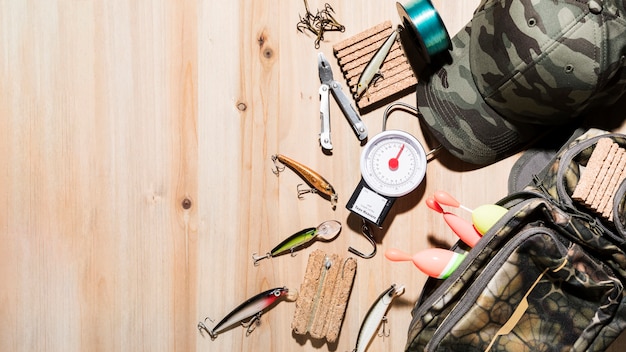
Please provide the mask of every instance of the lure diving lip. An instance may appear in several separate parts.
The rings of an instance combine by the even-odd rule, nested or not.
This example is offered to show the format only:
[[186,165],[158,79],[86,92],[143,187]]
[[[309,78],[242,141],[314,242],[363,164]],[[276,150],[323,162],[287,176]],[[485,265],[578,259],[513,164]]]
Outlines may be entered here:
[[216,339],[219,334],[230,328],[237,323],[241,323],[246,329],[246,336],[250,334],[254,329],[253,324],[260,324],[260,318],[264,311],[287,295],[289,291],[287,287],[278,287],[260,293],[250,298],[235,308],[222,319],[213,329],[209,329],[202,321],[198,323],[197,327],[201,334],[204,331],[208,333],[212,340]]

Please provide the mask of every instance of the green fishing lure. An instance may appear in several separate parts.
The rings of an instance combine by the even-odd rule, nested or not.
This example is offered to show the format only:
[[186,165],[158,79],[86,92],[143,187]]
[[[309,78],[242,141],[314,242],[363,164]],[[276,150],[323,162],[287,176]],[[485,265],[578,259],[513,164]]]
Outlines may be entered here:
[[341,230],[341,223],[334,220],[330,220],[322,223],[318,226],[304,229],[290,236],[264,255],[260,256],[255,253],[252,254],[253,263],[257,267],[260,260],[288,253],[295,257],[295,251],[306,246],[314,240],[329,241],[333,240],[338,235]]

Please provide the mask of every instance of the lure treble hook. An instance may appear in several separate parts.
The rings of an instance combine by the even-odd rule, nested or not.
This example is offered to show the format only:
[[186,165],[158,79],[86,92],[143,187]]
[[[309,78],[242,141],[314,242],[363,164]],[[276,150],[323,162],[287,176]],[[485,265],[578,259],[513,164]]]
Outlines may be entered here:
[[262,312],[258,312],[257,314],[252,317],[248,323],[244,323],[244,322],[241,323],[242,327],[246,328],[246,336],[248,336],[255,330],[257,326],[259,326],[261,322],[260,319],[262,315]]
[[257,253],[253,253],[252,255],[253,263],[254,266],[258,266],[259,264],[258,262],[261,260],[266,259],[271,257],[271,252],[270,254],[269,252],[264,255],[257,255]]
[[[275,255],[271,253],[277,253],[277,251],[272,251],[274,252],[269,252],[264,255],[258,255],[257,253],[253,253],[252,255],[253,263],[254,266],[259,266],[259,261],[261,260],[270,258],[274,256]],[[290,256],[293,257],[297,256],[297,254],[295,250],[295,246],[289,249]],[[281,255],[284,252],[280,252]]]
[[312,188],[302,188],[305,186],[302,184],[298,184],[297,187],[297,193],[298,199],[303,199],[305,194],[309,193],[313,193],[312,194],[319,192],[316,189]]
[[375,256],[377,252],[377,246],[375,241],[367,224],[363,220],[362,229],[362,233],[365,238],[370,242],[373,248],[373,251],[369,254],[365,254],[359,251],[352,247],[348,247],[348,251],[360,257],[365,259],[369,259]]
[[205,324],[206,321],[208,320],[213,323],[215,321],[209,317],[207,317],[203,320],[205,321],[201,321],[197,324],[197,328],[202,336],[204,337],[204,332],[208,333],[212,340],[213,340],[217,337],[216,336]]
[[386,316],[383,316],[382,320],[381,318],[381,328],[379,334],[378,332],[378,336],[383,338],[385,337],[389,337],[390,335],[390,331],[387,326],[388,320]]
[[274,174],[274,175],[278,176],[281,171],[282,173],[285,169],[285,166],[280,164],[280,163],[278,160],[278,155],[273,155],[272,154],[271,159],[274,164],[274,169],[272,169],[272,171]]

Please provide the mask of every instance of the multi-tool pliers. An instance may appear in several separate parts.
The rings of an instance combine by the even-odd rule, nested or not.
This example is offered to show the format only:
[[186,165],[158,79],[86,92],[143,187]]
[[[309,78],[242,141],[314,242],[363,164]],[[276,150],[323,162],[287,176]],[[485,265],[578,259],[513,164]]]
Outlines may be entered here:
[[329,97],[329,90],[337,102],[341,110],[350,123],[356,135],[360,141],[366,140],[368,133],[365,125],[356,111],[352,106],[348,98],[343,92],[340,83],[334,80],[332,71],[330,64],[322,53],[318,53],[318,68],[321,85],[319,89],[320,99],[320,114],[321,122],[320,143],[323,149],[332,150],[332,145],[330,135],[330,120]]

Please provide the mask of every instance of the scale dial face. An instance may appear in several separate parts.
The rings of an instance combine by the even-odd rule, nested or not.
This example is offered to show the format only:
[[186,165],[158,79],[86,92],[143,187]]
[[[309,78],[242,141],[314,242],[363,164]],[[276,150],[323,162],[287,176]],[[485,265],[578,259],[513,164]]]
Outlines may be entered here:
[[361,155],[360,166],[363,179],[371,189],[382,195],[392,197],[399,197],[409,193],[419,186],[425,176],[426,166],[426,155],[423,147],[413,136],[406,132],[394,130],[387,130],[376,135],[367,143]]

